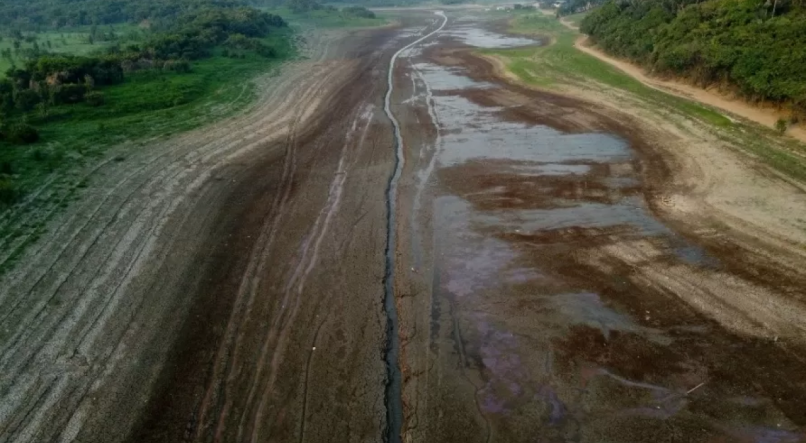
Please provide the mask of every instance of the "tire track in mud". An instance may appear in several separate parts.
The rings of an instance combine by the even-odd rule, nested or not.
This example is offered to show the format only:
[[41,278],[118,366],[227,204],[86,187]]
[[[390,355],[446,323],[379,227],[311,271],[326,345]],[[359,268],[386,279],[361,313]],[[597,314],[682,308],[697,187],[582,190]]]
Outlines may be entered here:
[[[269,210],[261,228],[255,230],[262,239],[248,249],[253,251],[243,275],[237,271],[232,275],[236,280],[227,284],[239,287],[235,306],[226,310],[231,313],[229,325],[222,319],[225,334],[211,350],[216,355],[210,357],[211,375],[204,375],[200,406],[190,398],[178,407],[202,411],[187,425],[193,428],[189,441],[243,441],[292,432],[278,422],[277,413],[285,413],[289,403],[293,403],[294,415],[305,421],[309,419],[296,406],[307,408],[307,400],[300,402],[283,396],[296,385],[296,376],[286,379],[289,365],[296,367],[298,352],[290,353],[302,341],[310,343],[308,324],[313,314],[321,312],[319,307],[342,303],[332,292],[344,272],[354,272],[350,263],[343,269],[340,260],[333,262],[332,230],[336,228],[343,232],[345,219],[352,220],[355,214],[340,215],[345,183],[353,177],[360,181],[367,174],[353,174],[350,168],[366,168],[365,159],[359,162],[371,126],[378,130],[374,113],[356,105],[380,96],[380,81],[375,82],[377,59],[388,53],[387,44],[378,49],[357,52],[358,62],[344,71],[344,78],[322,80],[323,84],[338,90],[321,104],[321,119],[312,123],[289,147],[300,147],[297,171],[289,171],[290,161],[285,162],[286,178],[274,194],[282,196],[287,189],[295,194],[282,209],[276,207]],[[284,215],[271,247],[266,246],[276,210]],[[300,389],[307,389],[310,367],[299,361]],[[389,35],[368,41],[368,47],[375,48]],[[296,422],[293,432],[309,431],[304,423]],[[352,117],[353,125],[344,142],[334,141],[334,137],[344,138]],[[175,428],[177,420],[153,419]],[[250,299],[250,284],[254,289],[254,306],[246,307]],[[329,262],[320,264],[321,251],[327,251]],[[364,199],[350,198],[346,203],[363,205]],[[307,289],[314,281],[321,285],[316,289]],[[321,287],[322,279],[331,283],[329,287]],[[323,191],[325,195],[317,202],[316,194]],[[166,395],[171,395],[173,387],[165,387]],[[322,378],[309,377],[319,385]],[[311,397],[311,401],[321,403],[322,399]],[[380,207],[381,198],[375,198],[376,206]],[[332,335],[323,329],[322,336]],[[264,167],[256,164],[255,172]],[[282,158],[274,162],[280,167]]]
[[[34,280],[37,283],[41,281],[42,277],[52,270],[55,265],[61,261],[64,254],[69,248],[71,244],[86,227],[94,223],[98,213],[105,207],[108,200],[115,196],[115,192],[126,186],[132,186],[128,181],[136,176],[144,180],[145,178],[138,176],[143,173],[149,173],[158,163],[169,159],[169,157],[177,151],[180,151],[180,155],[176,158],[171,159],[171,166],[175,163],[185,163],[184,167],[189,162],[201,162],[210,161],[210,159],[202,157],[210,152],[217,153],[221,151],[220,141],[230,142],[233,137],[238,136],[239,132],[234,130],[233,125],[228,125],[225,129],[226,133],[225,137],[221,140],[203,145],[194,152],[184,153],[184,150],[193,147],[190,143],[195,143],[194,139],[186,140],[170,150],[159,151],[158,155],[146,160],[146,164],[133,173],[128,176],[109,192],[105,194],[104,198],[99,202],[97,199],[93,199],[88,202],[92,212],[91,217],[86,217],[87,221],[79,226],[72,234],[69,234],[67,239],[62,239],[52,243],[57,243],[60,248],[56,254],[49,250],[40,250],[37,255],[44,255],[55,257],[47,268],[41,272],[39,277]],[[69,222],[62,225],[66,228],[70,226],[70,223],[77,219],[83,219],[82,214],[85,214],[88,209],[83,207],[74,214]],[[11,285],[20,280],[31,281],[30,274],[21,275],[17,278],[8,279]],[[113,220],[121,210],[128,202],[132,194],[131,192],[118,208],[113,213]],[[241,127],[249,128],[253,125],[243,125],[242,121],[238,126]],[[280,124],[273,124],[270,129],[275,129]],[[15,291],[8,291],[6,298]],[[289,104],[285,102],[280,104],[283,107]],[[183,158],[183,156],[192,156],[199,157]],[[2,302],[7,303],[7,300],[1,299]],[[258,123],[266,117],[257,120]],[[272,102],[270,96],[268,102]],[[61,247],[62,243],[67,246]]]
[[[251,258],[235,303],[236,308],[232,312],[227,326],[226,345],[221,348],[213,369],[213,380],[219,379],[220,365],[230,352],[234,353],[233,361],[227,376],[227,380],[232,380],[235,376],[235,371],[239,366],[239,357],[240,343],[244,336],[243,332],[239,328],[239,317],[248,315],[254,302],[257,292],[258,279],[256,276],[257,270],[265,268],[269,249],[273,243],[284,208],[288,201],[291,192],[293,175],[296,167],[295,152],[297,141],[297,128],[300,117],[298,108],[295,113],[285,141],[286,147],[280,189],[272,205],[272,212],[275,216],[268,219],[257,244],[258,248]],[[212,384],[208,389],[201,407],[200,424],[195,438],[199,439],[204,428],[208,405],[213,394]],[[220,429],[226,417],[231,404],[228,389],[225,388],[224,396],[225,406],[220,415],[217,427]],[[247,293],[248,298],[243,306],[242,299]],[[220,438],[220,433],[216,432],[216,439]],[[234,345],[229,344],[235,339]]]
[[[302,257],[285,289],[283,308],[279,315],[284,315],[286,305],[291,302],[287,297],[296,290],[296,299],[293,307],[287,319],[283,318],[277,331],[267,339],[267,343],[271,342],[274,336],[277,344],[271,360],[270,368],[271,372],[267,385],[262,395],[254,417],[257,424],[253,430],[251,438],[252,443],[258,442],[261,428],[259,419],[263,414],[271,392],[277,377],[281,356],[284,355],[288,339],[288,327],[297,316],[306,279],[316,263],[323,238],[328,231],[329,226],[333,217],[338,210],[341,199],[347,172],[344,168],[344,163],[350,140],[355,132],[358,121],[354,120],[353,128],[348,134],[340,155],[338,166],[329,190],[328,200],[307,237],[302,247]],[[313,247],[311,251],[311,241],[313,239]],[[307,256],[310,250],[312,255]]]
[[[122,215],[126,214],[121,214],[127,206],[130,200],[140,188],[136,188],[132,193],[127,194],[126,199],[118,208],[112,216],[108,224],[102,228],[96,230],[99,234],[95,236],[90,244],[86,249],[83,255],[79,256],[75,263],[79,263],[84,262],[86,258],[90,253],[92,249],[102,238],[102,234],[108,231],[113,223]],[[55,297],[58,293],[62,292],[63,286],[68,279],[76,272],[77,266],[76,264],[68,275],[64,277],[61,283],[53,290],[48,292],[52,293],[52,297]],[[82,226],[82,230],[86,229],[94,221],[91,217],[86,224]],[[151,218],[158,219],[163,218],[159,216],[166,214],[164,210],[156,216]],[[111,254],[115,251],[119,251],[119,248],[115,247],[116,248],[111,248],[109,254]],[[84,287],[81,293],[86,293],[88,289],[92,289],[89,287]],[[163,156],[158,156],[152,163],[159,161]],[[69,249],[70,242],[63,250],[63,253]],[[174,178],[180,173],[178,172],[168,179]],[[90,284],[96,280],[96,278],[89,279]],[[162,178],[160,174],[155,178],[159,179]],[[55,262],[56,262],[63,257],[59,256]],[[40,338],[37,342],[41,342],[45,341]],[[45,272],[51,271],[54,268],[52,267]],[[71,311],[71,315],[75,315],[75,311]],[[108,255],[104,261],[108,261],[109,257]],[[17,343],[12,341],[11,346]],[[75,239],[78,234],[71,239],[71,240]],[[57,321],[56,324],[60,324],[61,321]],[[14,314],[13,310],[9,315]],[[170,206],[167,206],[163,209],[166,209]],[[99,268],[97,272],[101,272]],[[10,368],[2,368],[7,370]],[[34,318],[30,320],[37,320]],[[62,317],[60,320],[65,319]],[[126,184],[125,180],[123,183]]]
[[387,77],[387,90],[384,100],[384,111],[393,125],[395,157],[393,172],[389,179],[386,190],[387,228],[385,253],[384,294],[384,306],[387,318],[387,341],[385,353],[385,359],[387,367],[387,384],[385,398],[387,413],[387,428],[384,438],[387,443],[396,443],[401,441],[403,414],[402,389],[402,378],[399,359],[400,345],[394,281],[395,256],[396,252],[396,209],[397,187],[404,165],[404,146],[400,126],[391,108],[391,99],[394,89],[393,83],[395,62],[402,53],[440,32],[447,23],[447,17],[441,10],[434,13],[442,17],[443,21],[438,28],[395,52],[390,60]]
[[[299,310],[306,279],[318,260],[319,250],[341,200],[343,187],[350,173],[346,168],[347,149],[354,141],[358,121],[367,119],[366,131],[372,117],[371,112],[369,116],[357,115],[342,147],[334,176],[331,182],[327,200],[295,254],[299,258],[293,266],[293,270],[281,293],[279,312],[273,315],[275,321],[269,322],[269,327],[263,342],[255,372],[250,381],[245,407],[246,411],[255,410],[252,414],[243,413],[238,428],[237,441],[259,441],[263,422],[259,418],[264,416],[278,373],[280,360],[285,354],[288,339],[289,327],[293,324]],[[216,436],[217,441],[221,440],[225,417],[222,416]],[[249,422],[254,423],[248,437],[246,435]],[[359,142],[359,148],[364,140],[363,136]],[[264,263],[260,268],[263,269],[268,265]],[[268,378],[263,387],[263,378]],[[268,361],[270,349],[272,359]],[[236,383],[234,377],[229,380]]]

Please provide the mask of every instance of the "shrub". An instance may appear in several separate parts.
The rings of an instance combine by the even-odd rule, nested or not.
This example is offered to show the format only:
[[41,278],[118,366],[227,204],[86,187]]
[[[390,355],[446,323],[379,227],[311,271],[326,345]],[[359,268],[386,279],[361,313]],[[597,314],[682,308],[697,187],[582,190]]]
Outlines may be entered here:
[[187,73],[191,71],[191,64],[186,60],[168,60],[163,64],[163,69],[179,73]]
[[29,125],[23,123],[19,123],[10,126],[6,132],[6,136],[11,143],[18,144],[30,144],[38,141],[39,135],[36,129]]
[[775,128],[778,132],[782,134],[786,132],[787,128],[787,122],[784,118],[780,118],[776,121],[775,126]]
[[32,157],[35,161],[42,162],[46,161],[48,159],[49,155],[48,151],[45,150],[40,148],[38,148],[32,151]]
[[40,96],[36,91],[28,89],[17,91],[16,97],[14,97],[14,102],[16,106],[20,111],[24,112],[28,112],[34,109],[41,100]]
[[349,15],[355,16],[356,17],[373,19],[377,16],[371,11],[363,7],[357,6],[352,7],[346,7],[342,9],[343,12]]
[[86,103],[90,105],[95,107],[102,106],[105,102],[105,97],[102,91],[91,91],[84,96]]
[[[806,84],[803,80],[803,74],[806,70],[806,9],[802,1],[780,1],[684,0],[671,2],[663,0],[606,0],[603,4],[586,15],[581,24],[581,31],[589,36],[591,41],[610,54],[626,58],[643,65],[652,72],[685,78],[702,86],[715,85],[730,88],[750,102],[765,101],[781,106],[792,106],[794,111],[803,113],[806,102]],[[570,0],[565,4],[575,4],[580,9],[586,4],[586,0]],[[573,8],[562,13],[572,13]]]
[[4,204],[6,205],[14,203],[18,197],[19,194],[17,189],[10,176],[0,175],[0,204]]
[[64,84],[52,90],[52,97],[55,104],[69,104],[81,102],[86,94],[86,86],[79,84]]

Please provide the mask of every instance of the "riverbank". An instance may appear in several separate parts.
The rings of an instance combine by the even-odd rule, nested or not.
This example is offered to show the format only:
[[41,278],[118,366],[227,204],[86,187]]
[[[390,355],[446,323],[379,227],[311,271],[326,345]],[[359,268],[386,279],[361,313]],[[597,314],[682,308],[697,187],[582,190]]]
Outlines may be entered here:
[[[510,31],[520,34],[553,35],[555,44],[534,50],[481,51],[480,56],[489,61],[498,76],[512,82],[541,90],[550,90],[609,109],[648,141],[642,149],[645,155],[654,159],[644,165],[644,178],[650,185],[648,199],[655,213],[731,264],[736,272],[763,277],[765,282],[787,281],[794,285],[804,281],[804,274],[798,265],[806,256],[806,196],[803,185],[806,174],[803,146],[798,142],[779,137],[773,132],[734,118],[729,119],[715,110],[651,88],[600,60],[573,47],[577,37],[553,19],[541,16],[520,16],[510,22]],[[767,325],[775,324],[777,320],[770,318],[762,322]],[[796,296],[796,292],[786,291],[786,297]],[[753,322],[749,321],[741,328],[748,329]],[[730,253],[731,247],[744,252]]]

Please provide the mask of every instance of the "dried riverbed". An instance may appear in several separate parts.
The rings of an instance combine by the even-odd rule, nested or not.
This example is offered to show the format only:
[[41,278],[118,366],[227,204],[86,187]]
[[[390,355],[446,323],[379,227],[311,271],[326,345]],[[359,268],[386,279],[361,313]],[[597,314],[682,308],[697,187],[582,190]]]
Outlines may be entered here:
[[802,363],[791,351],[803,337],[795,317],[804,308],[783,295],[786,290],[751,280],[723,263],[723,254],[702,244],[653,211],[653,186],[673,173],[651,147],[653,143],[606,108],[555,95],[528,90],[497,79],[485,63],[469,54],[468,49],[540,44],[491,32],[484,23],[457,14],[432,44],[409,52],[397,74],[399,84],[408,86],[399,96],[407,154],[408,192],[402,194],[398,270],[409,278],[398,284],[405,363],[406,434],[413,441],[589,441],[601,442],[690,441],[802,441],[806,393],[799,382]]
[[[123,162],[104,162],[83,199],[53,224],[0,289],[0,442],[243,442],[284,441],[443,442],[804,442],[806,390],[802,380],[806,336],[801,249],[794,228],[806,203],[799,186],[760,174],[740,183],[724,171],[750,170],[750,163],[727,162],[705,143],[689,146],[663,125],[649,125],[605,100],[587,101],[529,89],[501,79],[495,66],[471,53],[474,49],[540,45],[539,41],[504,35],[479,18],[455,9],[439,14],[424,9],[398,12],[400,27],[312,34],[307,59],[291,63],[278,75],[260,79],[261,100],[247,114],[146,147]],[[781,211],[751,211],[758,200],[774,208],[790,206],[792,225],[778,223]],[[688,173],[699,160],[711,167],[700,175]],[[687,155],[670,153],[668,139]],[[724,192],[727,182],[742,194]]]

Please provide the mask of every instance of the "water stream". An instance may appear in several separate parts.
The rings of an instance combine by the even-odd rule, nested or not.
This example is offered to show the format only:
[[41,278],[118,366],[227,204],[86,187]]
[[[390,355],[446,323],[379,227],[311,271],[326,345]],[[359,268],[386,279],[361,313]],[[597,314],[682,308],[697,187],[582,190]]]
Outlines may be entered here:
[[387,317],[387,340],[385,356],[387,368],[387,383],[385,395],[385,402],[387,410],[387,427],[385,439],[388,443],[399,443],[401,439],[402,415],[402,379],[399,362],[399,347],[398,322],[394,290],[396,204],[397,188],[404,164],[403,148],[404,146],[399,123],[391,109],[391,98],[393,91],[394,69],[395,63],[400,54],[440,32],[446,26],[447,18],[443,12],[437,10],[436,14],[444,19],[439,27],[431,32],[398,50],[391,58],[388,71],[388,86],[384,103],[384,110],[393,125],[395,139],[394,143],[395,153],[394,170],[388,182],[386,193],[387,219],[387,229],[385,255],[384,296],[384,307]]

